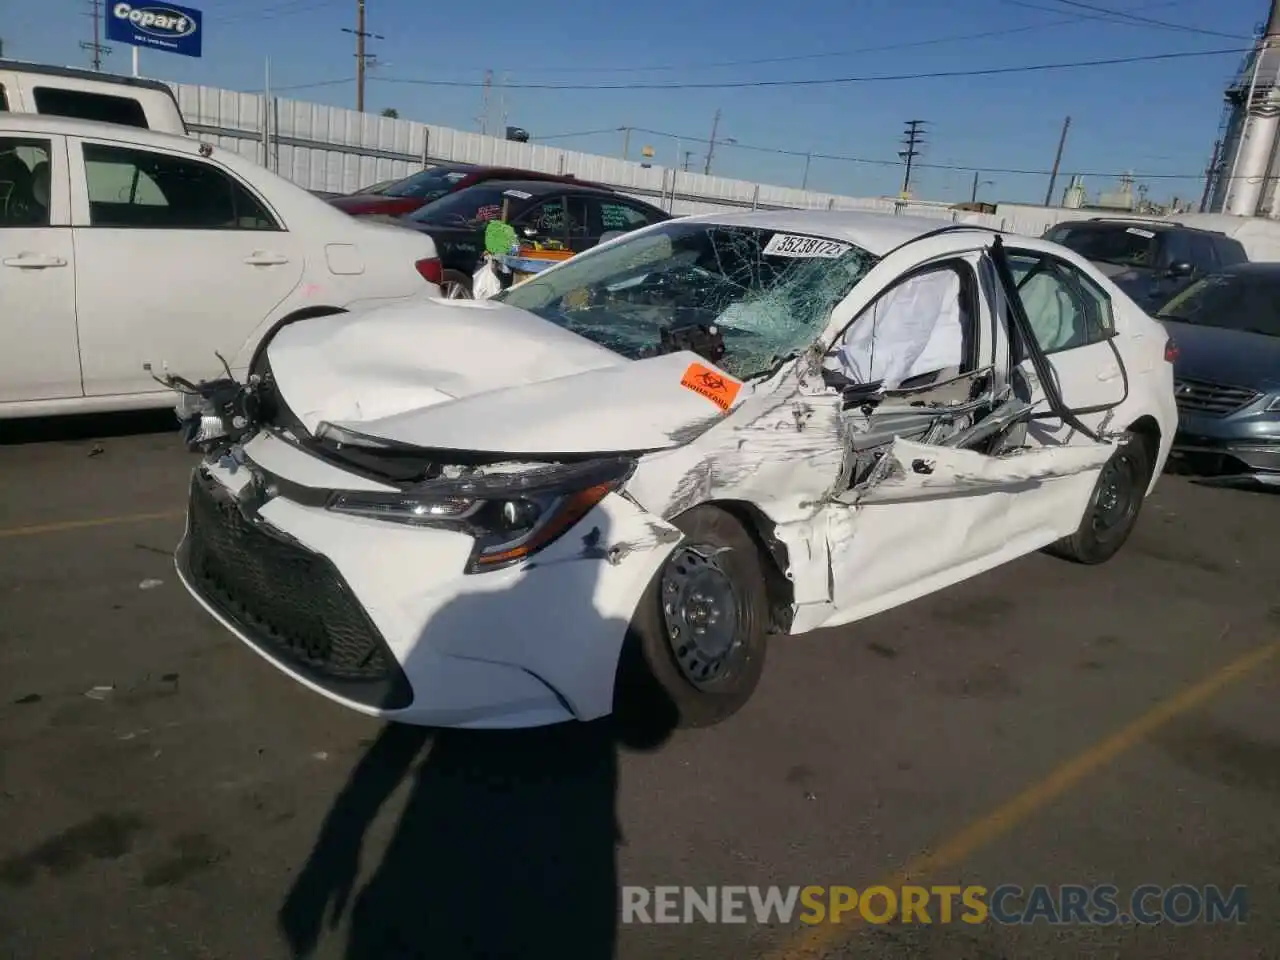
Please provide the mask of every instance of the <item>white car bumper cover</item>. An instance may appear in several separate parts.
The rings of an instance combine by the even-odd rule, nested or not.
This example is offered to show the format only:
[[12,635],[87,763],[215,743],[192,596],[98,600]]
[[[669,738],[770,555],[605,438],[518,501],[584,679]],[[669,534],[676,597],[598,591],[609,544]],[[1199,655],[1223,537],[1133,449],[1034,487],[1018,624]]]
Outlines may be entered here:
[[[474,541],[464,533],[344,515],[277,496],[261,506],[256,523],[242,517],[232,500],[250,481],[248,471],[205,463],[195,474],[186,535],[178,553],[178,571],[189,592],[219,621],[269,662],[312,690],[366,715],[432,726],[493,727],[535,726],[571,719],[590,720],[610,713],[618,657],[638,600],[682,534],[618,494],[610,494],[569,531],[521,566],[476,574],[463,573]],[[364,654],[345,641],[345,677],[335,675],[330,658],[334,623],[357,623],[361,609],[372,629],[373,646]],[[218,570],[240,578],[229,603],[218,587]],[[387,677],[370,682],[368,667],[386,659]],[[221,513],[210,511],[213,500],[200,492],[201,486],[224,500]],[[368,483],[339,470],[355,489]],[[255,603],[276,614],[262,619],[253,610]]]

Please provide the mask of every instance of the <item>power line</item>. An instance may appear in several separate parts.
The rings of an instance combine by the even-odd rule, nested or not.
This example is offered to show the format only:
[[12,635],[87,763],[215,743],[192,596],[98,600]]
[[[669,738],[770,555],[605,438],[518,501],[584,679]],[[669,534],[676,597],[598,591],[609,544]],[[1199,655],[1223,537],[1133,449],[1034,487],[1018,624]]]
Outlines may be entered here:
[[628,128],[621,126],[616,127],[604,128],[598,129],[532,137],[531,140],[540,141],[545,141],[565,139],[581,138],[609,133],[616,133],[625,131]]
[[[1123,18],[1127,15],[1119,11],[1107,11],[1096,13],[1078,13],[1074,15],[1082,20],[1132,27],[1143,27],[1149,29],[1153,26],[1159,28],[1196,33],[1206,33],[1213,36],[1228,37],[1232,39],[1249,39],[1243,35],[1222,34],[1197,28],[1162,22],[1150,23]],[[1024,9],[1056,14],[1062,14],[1066,12],[1062,7],[1052,7],[1029,0],[999,0],[1004,4]],[[1154,6],[1168,6],[1173,4],[1163,3]],[[1057,0],[1047,0],[1047,2],[1057,2]]]
[[252,20],[256,22],[314,13],[326,8],[345,4],[345,0],[284,0],[281,3],[252,10],[239,11],[235,10],[225,13],[220,11],[208,14],[207,19],[225,24]]
[[289,90],[302,90],[333,86],[345,85],[356,82],[357,77],[352,77],[334,79],[298,84],[278,86],[273,85],[273,92],[277,92]]
[[1122,19],[1138,24],[1182,31],[1217,37],[1235,39],[1248,39],[1241,36],[1178,24],[1142,16],[1128,12],[1097,6],[1077,0],[1052,0],[1060,5],[1095,12]]
[[[898,167],[902,164],[901,160],[870,158],[803,150],[768,147],[737,142],[719,141],[735,149],[778,155],[826,160],[875,166]],[[1051,174],[1052,170],[1038,169],[1004,168],[987,165],[971,165],[913,162],[913,169],[930,169],[971,173],[976,171],[989,174],[1044,177]],[[1075,176],[1112,179],[1131,174],[1135,179],[1150,180],[1174,180],[1191,179],[1198,180],[1204,175],[1201,171],[1185,174],[1137,173],[1130,171],[1074,171]],[[680,134],[634,126],[627,128],[634,132],[676,140],[690,140],[699,139],[686,134]]]
[[1066,18],[1030,25],[918,40],[875,45],[836,51],[761,58],[645,65],[594,67],[542,67],[522,68],[522,73],[636,73],[763,65],[845,57],[862,54],[978,40],[1046,29],[1080,22],[1091,18],[1075,15]]
[[[682,90],[814,86],[1022,74],[1057,70],[1120,65],[1226,55],[1239,55],[1250,52],[1252,48],[1238,47],[1214,50],[1177,52],[1055,63],[904,74],[780,80],[764,80],[708,82],[656,83],[555,84],[531,83],[503,84],[508,89],[575,91],[630,90]],[[472,88],[483,86],[481,81],[380,77],[379,82],[443,87]]]

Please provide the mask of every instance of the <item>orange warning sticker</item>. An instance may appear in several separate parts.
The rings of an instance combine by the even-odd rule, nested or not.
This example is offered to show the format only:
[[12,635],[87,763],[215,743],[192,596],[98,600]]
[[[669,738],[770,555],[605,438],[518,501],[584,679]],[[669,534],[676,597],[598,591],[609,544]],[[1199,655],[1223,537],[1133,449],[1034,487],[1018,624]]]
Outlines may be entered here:
[[698,363],[694,363],[687,368],[680,382],[683,386],[708,398],[723,410],[727,411],[736,397],[741,387],[741,383]]

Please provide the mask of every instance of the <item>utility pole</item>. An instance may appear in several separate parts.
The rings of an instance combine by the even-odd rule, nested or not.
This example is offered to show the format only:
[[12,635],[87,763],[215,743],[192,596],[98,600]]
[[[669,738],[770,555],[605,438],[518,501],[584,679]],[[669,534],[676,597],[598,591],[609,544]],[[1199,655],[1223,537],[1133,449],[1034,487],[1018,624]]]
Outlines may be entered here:
[[89,0],[90,11],[89,15],[92,19],[92,39],[88,41],[81,41],[80,48],[92,52],[92,70],[101,71],[103,54],[109,54],[111,49],[100,42],[101,32],[100,22],[101,18],[101,0]]
[[1053,204],[1053,194],[1068,133],[1071,122],[1071,117],[1067,116],[1064,121],[1046,195],[1044,206],[1050,208]]
[[905,128],[903,143],[906,149],[899,151],[898,155],[905,160],[906,165],[902,191],[905,196],[909,192],[913,161],[921,152],[918,147],[923,146],[923,133],[922,128],[927,122],[922,120],[909,120]]
[[690,150],[685,150],[684,155],[683,170],[687,172],[689,169],[690,161],[694,151]]
[[975,203],[978,190],[980,173],[979,171],[975,171],[973,181],[971,195],[971,203]]
[[704,174],[710,174],[719,121],[721,116],[721,110],[717,107],[713,120],[704,169]]
[[[1222,141],[1217,139],[1214,144],[1210,161],[1205,171],[1206,175],[1204,189],[1199,207],[1200,214],[1206,212],[1215,177]],[[1277,9],[1280,9],[1280,0],[1277,0]]]
[[354,34],[356,38],[357,82],[357,112],[364,112],[365,94],[365,75],[368,61],[374,59],[373,55],[365,54],[365,39],[386,39],[383,36],[366,31],[366,9],[365,0],[357,0],[357,25],[355,30],[348,28],[342,28],[342,32]]
[[479,121],[481,135],[486,135],[490,109],[490,99],[492,86],[493,74],[492,69],[486,69],[482,89],[482,108],[480,116],[476,119]]

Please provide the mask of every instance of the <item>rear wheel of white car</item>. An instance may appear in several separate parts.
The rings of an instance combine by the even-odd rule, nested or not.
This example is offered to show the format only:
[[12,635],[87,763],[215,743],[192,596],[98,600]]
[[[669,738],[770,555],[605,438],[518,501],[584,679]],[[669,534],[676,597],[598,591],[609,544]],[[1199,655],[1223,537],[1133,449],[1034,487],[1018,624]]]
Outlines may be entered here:
[[686,536],[657,573],[642,598],[632,622],[619,671],[616,710],[625,714],[656,711],[668,713],[674,726],[687,728],[717,725],[738,711],[756,690],[764,665],[769,616],[766,582],[761,557],[749,533],[733,515],[713,507],[703,505],[672,521]]
[[1076,532],[1053,545],[1048,551],[1067,560],[1085,564],[1098,564],[1109,560],[1124,545],[1137,522],[1152,474],[1152,457],[1144,436],[1130,431],[1101,472],[1081,523]]
[[441,291],[442,297],[446,299],[473,299],[471,278],[465,274],[457,271],[447,270],[442,274]]

